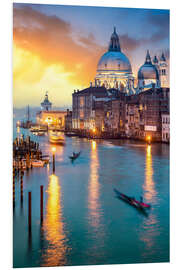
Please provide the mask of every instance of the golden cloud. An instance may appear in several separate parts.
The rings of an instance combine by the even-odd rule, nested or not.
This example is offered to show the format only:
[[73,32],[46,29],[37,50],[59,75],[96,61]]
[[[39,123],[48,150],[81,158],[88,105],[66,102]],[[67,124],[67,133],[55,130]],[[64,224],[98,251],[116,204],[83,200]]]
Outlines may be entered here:
[[39,58],[45,65],[58,64],[63,66],[65,71],[71,73],[70,78],[75,84],[84,84],[93,79],[95,75],[97,62],[104,49],[103,47],[96,43],[94,36],[90,33],[89,36],[76,34],[76,38],[72,38],[75,32],[69,23],[55,16],[49,16],[36,11],[29,7],[25,7],[21,8],[14,8],[14,14],[13,18],[14,24],[14,30],[13,32],[14,42],[17,47],[29,52],[39,57]]

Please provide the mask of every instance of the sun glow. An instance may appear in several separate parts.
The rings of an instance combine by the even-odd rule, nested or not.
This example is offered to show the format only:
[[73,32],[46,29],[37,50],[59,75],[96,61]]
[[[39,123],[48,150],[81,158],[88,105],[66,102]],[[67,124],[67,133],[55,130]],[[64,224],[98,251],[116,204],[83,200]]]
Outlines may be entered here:
[[81,88],[81,86],[74,83],[72,79],[75,74],[74,72],[66,72],[62,64],[58,63],[50,63],[43,60],[37,55],[27,50],[17,47],[19,46],[13,45],[13,86],[14,104],[18,107],[27,104],[39,105],[41,101],[44,94],[43,89],[48,89],[50,92],[51,99],[54,105],[58,106],[67,104],[71,104],[72,94],[74,88]]

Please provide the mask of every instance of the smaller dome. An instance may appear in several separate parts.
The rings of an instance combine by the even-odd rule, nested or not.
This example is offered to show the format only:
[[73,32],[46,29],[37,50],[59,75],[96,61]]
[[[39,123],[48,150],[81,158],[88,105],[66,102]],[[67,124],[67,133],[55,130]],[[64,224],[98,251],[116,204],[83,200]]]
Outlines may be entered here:
[[143,79],[141,80],[150,79],[154,79],[159,80],[159,76],[157,68],[154,65],[150,64],[143,64],[145,65],[141,66],[138,72],[138,80]]
[[159,80],[159,74],[157,69],[155,65],[152,64],[151,59],[149,52],[148,50],[147,52],[146,59],[144,65],[141,66],[138,72],[138,80],[149,80],[147,79],[152,80],[152,79],[155,80]]

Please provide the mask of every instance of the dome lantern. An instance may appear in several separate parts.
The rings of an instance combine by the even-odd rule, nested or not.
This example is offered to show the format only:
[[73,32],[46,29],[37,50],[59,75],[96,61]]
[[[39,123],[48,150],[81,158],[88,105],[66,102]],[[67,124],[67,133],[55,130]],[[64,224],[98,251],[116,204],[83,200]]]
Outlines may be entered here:
[[114,51],[121,52],[120,44],[118,35],[117,35],[116,31],[116,27],[114,27],[114,31],[112,35],[111,36],[109,47],[108,51]]
[[150,54],[148,49],[147,51],[145,63],[146,64],[152,64]]

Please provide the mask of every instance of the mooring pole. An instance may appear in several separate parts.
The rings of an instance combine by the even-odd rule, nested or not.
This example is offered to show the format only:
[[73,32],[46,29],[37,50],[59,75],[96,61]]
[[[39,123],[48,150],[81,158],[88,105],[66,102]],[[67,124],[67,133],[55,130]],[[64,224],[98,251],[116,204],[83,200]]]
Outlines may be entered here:
[[21,203],[23,203],[23,175],[21,174],[20,188],[21,190]]
[[41,223],[42,225],[43,219],[43,185],[41,185],[40,188],[40,209]]
[[55,153],[53,151],[53,173],[55,173]]
[[31,232],[31,192],[28,192],[28,224],[29,232]]
[[13,209],[15,206],[15,176],[13,174]]

